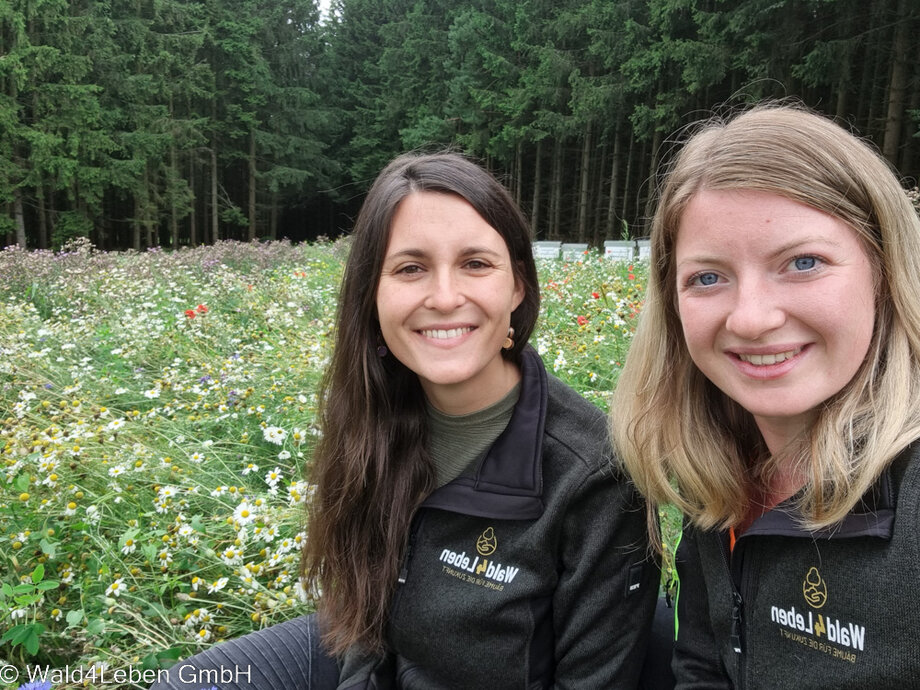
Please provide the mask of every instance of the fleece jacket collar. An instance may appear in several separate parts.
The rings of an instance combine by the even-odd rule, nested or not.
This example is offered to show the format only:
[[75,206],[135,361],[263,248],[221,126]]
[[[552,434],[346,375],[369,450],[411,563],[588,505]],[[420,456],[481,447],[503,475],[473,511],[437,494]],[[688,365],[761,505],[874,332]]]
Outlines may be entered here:
[[423,502],[422,507],[439,509],[474,516],[499,519],[535,519],[543,513],[542,446],[548,396],[546,371],[538,353],[528,344],[522,351],[520,396],[508,425],[479,461],[474,477],[462,476],[435,491]]
[[903,471],[901,460],[909,456],[910,452],[902,454],[898,461],[886,468],[872,488],[843,520],[827,528],[815,531],[809,531],[802,527],[796,519],[791,499],[757,519],[738,541],[753,536],[773,535],[814,539],[846,539],[860,537],[872,537],[891,540],[896,508],[895,474]]

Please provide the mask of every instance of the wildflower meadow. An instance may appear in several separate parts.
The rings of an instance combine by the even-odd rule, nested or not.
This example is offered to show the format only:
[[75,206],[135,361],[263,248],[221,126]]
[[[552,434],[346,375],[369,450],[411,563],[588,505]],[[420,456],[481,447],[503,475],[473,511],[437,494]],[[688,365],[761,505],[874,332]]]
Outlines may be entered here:
[[[212,643],[310,611],[313,599],[299,584],[299,553],[308,530],[303,511],[312,491],[309,479],[317,385],[329,357],[339,281],[348,241],[309,244],[228,242],[175,252],[106,253],[78,240],[58,252],[25,252],[13,246],[0,252],[0,667],[0,687],[103,687],[148,687],[151,673]],[[642,263],[614,262],[590,251],[577,261],[538,260],[544,308],[533,341],[548,368],[604,409],[626,353],[641,305],[647,267]]]

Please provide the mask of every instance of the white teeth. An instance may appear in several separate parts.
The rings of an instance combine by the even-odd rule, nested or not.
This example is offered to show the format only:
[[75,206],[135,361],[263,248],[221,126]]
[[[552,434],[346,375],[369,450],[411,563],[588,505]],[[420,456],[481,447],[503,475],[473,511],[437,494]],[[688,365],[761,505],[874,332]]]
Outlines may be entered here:
[[422,330],[421,332],[423,336],[435,339],[445,339],[454,338],[474,330],[470,327],[461,328],[446,330]]
[[752,364],[756,366],[760,366],[771,365],[782,362],[796,355],[802,351],[802,348],[796,348],[798,349],[772,354],[763,355],[749,354],[740,354],[738,355],[741,360]]

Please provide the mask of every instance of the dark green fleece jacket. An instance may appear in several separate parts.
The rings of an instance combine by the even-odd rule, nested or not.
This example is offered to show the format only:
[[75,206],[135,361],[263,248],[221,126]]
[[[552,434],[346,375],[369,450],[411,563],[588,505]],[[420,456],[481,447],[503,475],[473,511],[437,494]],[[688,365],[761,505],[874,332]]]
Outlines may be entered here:
[[391,609],[387,640],[392,651],[385,659],[369,660],[350,654],[345,660],[339,688],[394,688],[434,690],[442,688],[570,688],[580,690],[636,687],[643,661],[648,632],[657,597],[658,566],[649,559],[644,505],[631,484],[613,468],[605,415],[558,380],[548,376],[536,351],[527,347],[523,358],[521,393],[507,428],[480,460],[474,476],[461,476],[431,494],[417,513],[409,538],[409,551]]
[[917,442],[900,455],[847,519],[827,530],[812,533],[801,529],[783,503],[756,521],[738,540],[730,554],[725,533],[687,528],[678,552],[679,594],[677,609],[678,633],[673,666],[680,690],[787,688],[842,690],[872,690],[920,688],[920,598],[916,591],[920,573],[920,446]]

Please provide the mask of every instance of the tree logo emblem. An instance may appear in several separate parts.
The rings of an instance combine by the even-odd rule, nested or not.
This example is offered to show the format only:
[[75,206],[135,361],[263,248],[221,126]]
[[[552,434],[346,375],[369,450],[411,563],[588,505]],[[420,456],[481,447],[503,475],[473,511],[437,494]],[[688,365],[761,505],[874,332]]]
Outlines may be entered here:
[[803,584],[803,594],[806,601],[810,606],[816,609],[823,607],[827,600],[827,586],[816,567],[811,567],[807,574]]
[[489,527],[478,537],[476,545],[478,553],[483,556],[488,556],[494,553],[497,548],[497,539],[492,527]]

